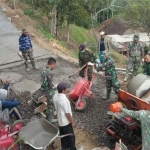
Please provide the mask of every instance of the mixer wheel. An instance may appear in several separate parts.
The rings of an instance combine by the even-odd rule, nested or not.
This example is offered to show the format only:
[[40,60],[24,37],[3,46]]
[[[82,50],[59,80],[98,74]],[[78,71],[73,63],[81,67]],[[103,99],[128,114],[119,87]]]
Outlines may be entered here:
[[132,99],[127,99],[125,103],[127,107],[129,110],[133,110],[137,111],[141,109],[140,106],[137,101],[131,98]]

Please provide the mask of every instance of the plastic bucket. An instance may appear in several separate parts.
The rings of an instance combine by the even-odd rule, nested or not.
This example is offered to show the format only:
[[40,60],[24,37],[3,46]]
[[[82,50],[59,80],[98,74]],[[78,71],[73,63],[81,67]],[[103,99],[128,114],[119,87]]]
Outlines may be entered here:
[[123,107],[121,102],[116,102],[110,105],[110,110],[113,112],[120,112],[120,109],[118,109]]

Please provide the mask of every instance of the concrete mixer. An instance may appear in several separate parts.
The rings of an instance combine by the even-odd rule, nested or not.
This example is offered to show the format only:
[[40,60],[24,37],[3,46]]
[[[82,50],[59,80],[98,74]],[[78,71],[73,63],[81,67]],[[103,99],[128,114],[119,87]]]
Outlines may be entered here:
[[143,74],[139,74],[132,79],[131,80],[128,84],[127,87],[128,93],[129,93],[143,100],[149,104],[150,104],[150,76],[145,75]]
[[[110,118],[107,123],[105,128],[108,135],[117,139],[121,139],[121,141],[125,144],[128,149],[137,150],[141,150],[142,146],[141,126],[140,122],[122,113],[110,113],[109,111]],[[150,110],[150,77],[146,75],[142,74],[138,74],[137,76],[133,77],[127,86],[128,92],[124,91],[120,89],[119,92],[118,97],[118,101],[122,103],[127,109],[136,111],[141,110]]]

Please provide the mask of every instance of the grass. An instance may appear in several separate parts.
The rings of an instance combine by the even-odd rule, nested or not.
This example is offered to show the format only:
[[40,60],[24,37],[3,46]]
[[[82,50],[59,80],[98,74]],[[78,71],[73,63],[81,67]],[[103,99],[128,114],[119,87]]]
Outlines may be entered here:
[[125,68],[126,66],[126,57],[123,55],[112,49],[111,48],[110,54],[111,56],[114,60],[117,67],[121,67]]
[[43,27],[39,25],[36,27],[40,32],[41,32],[43,37],[49,39],[54,39],[52,35]]
[[71,24],[70,27],[70,33],[73,40],[77,42],[75,43],[82,44],[86,42],[87,42],[88,45],[92,44],[96,44],[97,46],[97,43],[95,37],[92,35],[91,34],[89,31],[89,30],[86,29],[75,25],[73,24]]

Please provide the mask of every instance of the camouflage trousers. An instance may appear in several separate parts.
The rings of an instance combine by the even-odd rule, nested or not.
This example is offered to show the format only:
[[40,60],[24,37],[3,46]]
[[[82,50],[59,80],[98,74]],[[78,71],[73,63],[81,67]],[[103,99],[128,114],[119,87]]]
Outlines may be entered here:
[[140,66],[141,62],[141,58],[139,57],[130,57],[127,61],[126,75],[127,73],[128,75],[130,71],[133,70],[132,74],[135,75],[136,75],[136,73],[138,69]]
[[118,95],[119,90],[120,88],[120,84],[118,80],[119,79],[113,79],[109,80],[111,79],[106,79],[106,85],[107,91],[111,91],[112,87],[116,95]]
[[29,58],[30,60],[33,68],[34,66],[35,68],[35,61],[34,63],[33,53],[31,51],[27,50],[23,51],[22,50],[22,55],[25,61],[24,63],[26,67],[28,67],[28,63],[27,62]]
[[55,90],[51,89],[52,90],[48,90],[43,92],[45,96],[47,99],[48,107],[52,105],[53,105],[53,97],[55,93]]
[[[92,78],[93,68],[92,66],[88,66],[88,81],[91,81]],[[85,77],[85,75],[86,67],[85,67],[79,72],[79,76],[83,77],[81,78]]]

